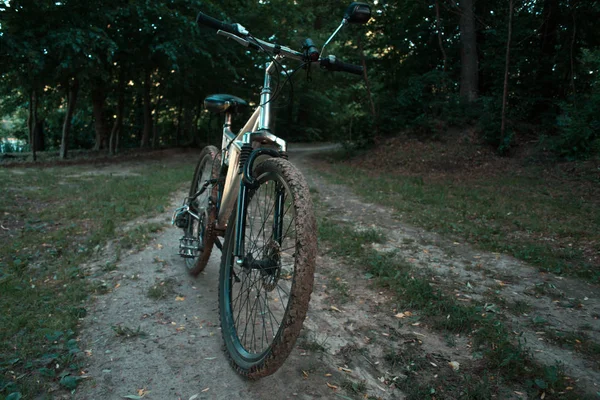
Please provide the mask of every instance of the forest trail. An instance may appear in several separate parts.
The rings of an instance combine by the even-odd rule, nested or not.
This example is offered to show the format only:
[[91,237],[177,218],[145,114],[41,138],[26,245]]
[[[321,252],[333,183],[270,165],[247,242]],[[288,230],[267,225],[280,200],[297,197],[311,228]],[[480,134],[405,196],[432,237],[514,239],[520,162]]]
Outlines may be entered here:
[[[472,344],[466,335],[449,338],[417,322],[405,323],[399,315],[411,310],[396,310],[391,293],[375,286],[363,270],[345,265],[342,260],[331,255],[326,245],[320,244],[313,294],[307,319],[294,351],[280,370],[273,375],[258,381],[248,381],[238,376],[228,364],[222,345],[217,304],[217,280],[221,252],[215,249],[207,268],[196,280],[188,276],[183,261],[176,253],[180,230],[170,226],[170,210],[152,220],[166,226],[143,250],[123,256],[112,271],[103,270],[106,259],[88,265],[89,275],[108,292],[93,299],[81,334],[86,382],[77,389],[75,399],[117,399],[142,397],[146,399],[356,399],[363,398],[400,399],[405,397],[395,383],[407,379],[418,379],[434,387],[439,375],[451,375],[458,364],[461,372],[469,369],[474,359]],[[375,228],[386,234],[387,240],[384,244],[356,243],[383,252],[393,249],[419,268],[428,268],[435,272],[432,284],[451,291],[464,302],[479,301],[489,304],[489,312],[504,313],[526,341],[536,359],[551,366],[560,361],[569,375],[578,379],[577,385],[592,395],[597,392],[600,381],[599,363],[553,345],[534,329],[530,319],[539,317],[556,327],[567,330],[574,325],[586,325],[589,337],[600,343],[600,304],[597,287],[580,281],[545,274],[508,256],[475,250],[471,247],[407,225],[392,218],[392,210],[362,201],[347,187],[326,182],[314,168],[309,155],[316,149],[291,145],[290,160],[303,171],[317,199],[317,213],[332,220],[351,224],[356,229]],[[529,313],[513,313],[499,304],[500,297],[508,304],[526,300],[531,307]],[[509,387],[503,398],[526,398],[525,389]],[[554,300],[556,292],[567,302],[576,301],[577,307],[562,306]],[[172,209],[178,205],[183,189],[172,202]],[[344,301],[340,301],[339,290],[344,290]],[[110,244],[103,253],[111,255]],[[496,295],[494,303],[489,300],[492,293]],[[132,227],[149,221],[137,221]],[[413,365],[414,377],[408,371]]]

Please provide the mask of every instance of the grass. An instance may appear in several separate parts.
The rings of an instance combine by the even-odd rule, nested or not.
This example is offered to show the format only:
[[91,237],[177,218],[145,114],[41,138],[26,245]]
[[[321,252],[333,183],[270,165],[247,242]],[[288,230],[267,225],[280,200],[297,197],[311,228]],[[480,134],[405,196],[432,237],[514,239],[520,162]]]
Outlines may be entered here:
[[125,326],[120,325],[116,325],[111,327],[111,328],[115,333],[116,336],[121,337],[125,339],[136,338],[142,338],[147,336],[146,332],[142,331],[140,326],[136,329]]
[[336,276],[331,276],[328,282],[328,286],[335,292],[333,297],[338,304],[345,304],[349,300],[351,296],[349,287],[346,281],[342,277]]
[[[493,378],[493,383],[483,385],[476,375],[463,373],[460,379],[449,376],[446,386],[428,386],[427,382],[411,379],[405,381],[399,388],[407,390],[408,399],[433,398],[488,398],[499,391],[501,383],[506,382],[527,388],[530,395],[539,397],[541,393],[556,394],[561,393],[561,398],[578,398],[579,394],[565,389],[574,382],[565,377],[559,365],[549,367],[538,364],[499,315],[486,311],[485,304],[468,305],[457,301],[453,296],[432,285],[427,271],[415,269],[396,253],[380,253],[367,246],[356,245],[363,232],[356,231],[350,226],[322,218],[319,222],[319,240],[329,243],[332,253],[343,255],[347,262],[358,267],[366,268],[380,286],[386,287],[395,293],[396,308],[414,310],[418,312],[423,323],[445,334],[462,334],[472,338],[474,354],[481,358],[479,367],[486,376]],[[410,365],[416,369],[420,364],[414,362],[406,364],[403,354],[391,353],[385,357],[392,367],[396,364]]]
[[165,299],[174,293],[175,280],[171,278],[164,281],[159,282],[152,286],[148,289],[147,296],[151,299],[156,300],[160,300]]
[[328,166],[322,173],[330,182],[343,184],[351,187],[367,201],[392,207],[400,218],[418,226],[441,233],[454,235],[487,250],[504,252],[537,266],[542,270],[580,277],[596,282],[600,280],[600,270],[597,259],[592,257],[600,252],[600,230],[596,229],[600,224],[600,205],[597,198],[586,191],[583,185],[580,191],[569,181],[558,179],[551,180],[541,179],[539,170],[511,171],[484,177],[470,177],[465,170],[466,179],[459,176],[442,176],[387,174],[376,175],[349,163],[335,163]]
[[[108,240],[117,240],[117,251],[138,248],[160,225],[141,225],[126,231],[120,228],[128,221],[161,213],[168,204],[170,193],[189,179],[193,167],[188,164],[166,164],[155,161],[130,167],[131,175],[122,177],[105,174],[82,174],[87,171],[97,172],[103,168],[96,166],[82,166],[16,169],[0,169],[0,222],[2,222],[0,256],[0,327],[0,399],[19,392],[25,398],[35,398],[52,386],[59,385],[69,389],[77,380],[63,378],[75,375],[78,367],[76,360],[61,360],[78,351],[74,344],[80,320],[86,313],[86,303],[90,293],[103,293],[102,288],[93,286],[86,278],[86,271],[80,267],[98,252]],[[117,268],[112,259],[103,269],[108,272]]]
[[330,344],[328,343],[329,337],[325,334],[322,338],[315,334],[311,334],[309,337],[303,338],[302,343],[301,341],[300,347],[307,351],[315,353],[326,353],[330,347]]
[[596,363],[596,367],[600,367],[600,345],[594,342],[586,333],[579,331],[563,331],[546,327],[544,327],[543,332],[545,333],[544,337],[559,346],[576,352],[583,355]]

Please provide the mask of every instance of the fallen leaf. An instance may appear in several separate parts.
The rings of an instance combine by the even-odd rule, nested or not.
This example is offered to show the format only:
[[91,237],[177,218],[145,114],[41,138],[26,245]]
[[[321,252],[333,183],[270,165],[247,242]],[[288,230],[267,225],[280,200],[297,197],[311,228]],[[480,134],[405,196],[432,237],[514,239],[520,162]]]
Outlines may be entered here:
[[185,299],[185,297],[183,296],[176,296],[175,300],[178,301],[184,301]]
[[450,361],[452,362],[449,362],[450,367],[455,371],[458,371],[460,367],[460,365],[459,363],[455,361]]
[[345,372],[350,373],[353,371],[347,368],[342,367],[338,367],[338,370]]
[[398,312],[395,316],[396,318],[401,319],[406,317],[405,313],[401,312],[399,314]]
[[327,377],[331,377],[333,375],[329,373],[328,373],[323,376]]
[[302,372],[305,380],[306,379],[310,376],[309,375],[306,371],[303,370]]
[[209,389],[209,387],[206,388],[201,391],[202,392],[207,392]]
[[119,288],[120,287],[120,283],[117,283],[115,287],[115,289]]
[[207,360],[214,360],[217,358],[215,357],[207,357],[203,359]]
[[194,400],[198,398],[199,394],[196,394],[192,396],[187,400]]
[[342,312],[341,310],[336,307],[332,305],[331,307],[330,305],[330,309],[334,311],[341,312]]
[[330,384],[328,381],[327,383],[326,383],[328,387],[334,390],[338,389],[338,386]]

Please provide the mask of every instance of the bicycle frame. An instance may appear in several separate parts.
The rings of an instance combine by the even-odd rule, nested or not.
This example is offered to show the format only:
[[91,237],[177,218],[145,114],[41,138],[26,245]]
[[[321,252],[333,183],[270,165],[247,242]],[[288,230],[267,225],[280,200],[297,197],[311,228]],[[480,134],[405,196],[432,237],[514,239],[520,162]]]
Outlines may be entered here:
[[285,57],[277,55],[273,61],[265,65],[264,81],[259,104],[256,109],[237,135],[231,131],[232,113],[226,113],[221,148],[221,172],[227,166],[227,174],[217,200],[218,213],[215,228],[224,233],[237,199],[238,216],[236,228],[236,246],[235,253],[238,257],[242,256],[241,252],[243,248],[243,238],[240,233],[243,232],[243,226],[245,222],[244,207],[247,189],[242,179],[240,160],[242,148],[245,144],[251,144],[254,150],[266,144],[275,146],[279,152],[285,152],[288,144],[282,139],[272,134],[270,130],[270,123],[272,115],[271,103],[272,95],[271,85],[272,75],[276,70],[275,63]]

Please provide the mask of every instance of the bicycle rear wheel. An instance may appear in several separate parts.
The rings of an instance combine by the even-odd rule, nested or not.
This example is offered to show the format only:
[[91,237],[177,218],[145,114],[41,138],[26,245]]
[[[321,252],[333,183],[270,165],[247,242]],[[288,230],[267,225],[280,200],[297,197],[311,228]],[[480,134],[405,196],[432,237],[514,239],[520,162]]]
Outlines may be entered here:
[[231,364],[241,375],[254,379],[270,375],[280,367],[292,350],[305,318],[312,290],[316,255],[317,251],[316,226],[312,202],[307,184],[299,171],[285,159],[269,159],[258,165],[253,175],[257,177],[258,187],[250,190],[247,197],[244,239],[244,256],[242,260],[234,259],[236,214],[230,218],[223,248],[219,284],[219,304],[222,333]]
[[[197,219],[188,214],[189,221],[184,231],[185,236],[197,240],[198,251],[196,257],[185,257],[185,263],[188,271],[192,276],[196,276],[205,269],[211,254],[214,241],[214,234],[213,229],[215,218],[215,208],[209,200],[211,196],[216,200],[217,192],[217,185],[210,185],[203,193],[190,203],[190,210],[200,218]],[[190,197],[196,194],[209,179],[218,177],[218,170],[220,162],[220,157],[219,150],[214,146],[206,146],[201,152],[198,163],[196,167],[189,193]]]

